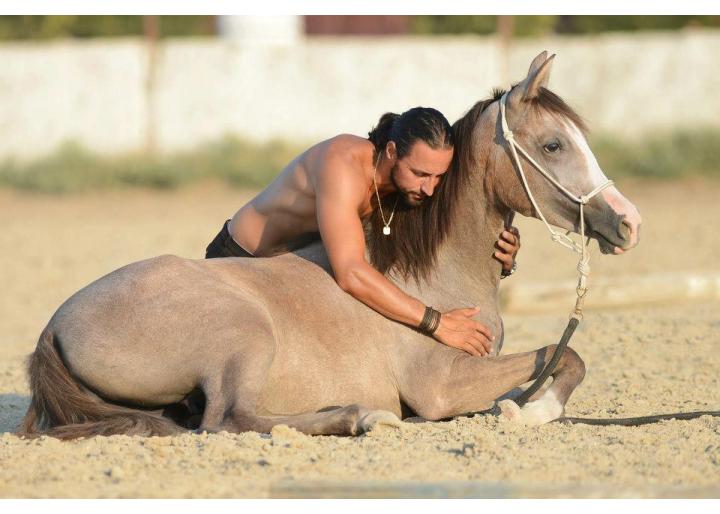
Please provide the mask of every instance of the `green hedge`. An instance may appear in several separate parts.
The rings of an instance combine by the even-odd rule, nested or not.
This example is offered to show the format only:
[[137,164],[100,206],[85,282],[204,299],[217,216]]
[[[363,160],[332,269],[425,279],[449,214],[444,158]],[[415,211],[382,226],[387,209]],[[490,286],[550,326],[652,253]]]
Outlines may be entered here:
[[[43,192],[58,193],[135,186],[169,189],[208,178],[219,179],[239,187],[260,188],[266,185],[296,156],[308,146],[279,141],[256,145],[231,136],[196,150],[159,157],[137,154],[116,157],[98,156],[73,143],[66,144],[50,155],[32,162],[21,164],[11,161],[0,164],[0,186]],[[602,168],[612,178],[633,177],[672,178],[703,175],[720,178],[720,129],[706,129],[694,131],[680,131],[667,134],[658,134],[638,142],[628,143],[609,136],[591,136],[591,146]]]
[[[137,36],[143,36],[143,16],[77,15],[2,15],[0,19],[0,40],[15,40],[38,39]],[[157,16],[159,37],[180,36],[203,36],[216,35],[215,16]]]
[[[709,15],[641,15],[621,16],[575,15],[517,15],[512,17],[513,35],[519,37],[530,37],[541,36],[553,33],[564,34],[590,34],[615,31],[676,30],[692,27],[720,27],[720,17]],[[410,17],[410,32],[420,34],[470,34],[487,35],[495,33],[497,29],[497,16],[489,16],[418,15]]]
[[698,129],[660,133],[645,137],[642,141],[628,143],[607,135],[590,136],[590,145],[604,171],[612,177],[629,176],[659,178],[674,178],[699,175],[715,177],[720,177],[720,129]]
[[67,143],[51,154],[39,160],[22,164],[10,161],[0,164],[0,185],[35,191],[59,193],[127,186],[137,186],[167,189],[208,178],[221,179],[232,185],[255,188],[263,187],[288,163],[303,150],[302,146],[278,141],[264,144],[255,144],[232,137],[228,137],[193,151],[155,157],[142,154],[132,154],[115,157],[99,156],[73,143]]

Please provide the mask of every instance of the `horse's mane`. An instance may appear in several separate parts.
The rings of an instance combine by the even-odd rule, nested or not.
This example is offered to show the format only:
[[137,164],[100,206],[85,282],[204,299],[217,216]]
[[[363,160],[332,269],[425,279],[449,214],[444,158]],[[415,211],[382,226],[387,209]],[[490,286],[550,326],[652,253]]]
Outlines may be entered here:
[[452,125],[455,147],[450,173],[457,178],[455,186],[459,189],[454,192],[453,198],[457,198],[460,193],[462,185],[465,185],[471,172],[476,168],[477,164],[472,137],[474,130],[479,118],[489,105],[500,99],[505,92],[505,90],[494,88],[490,98],[479,101],[462,117]]
[[[466,187],[470,176],[477,166],[473,142],[473,132],[479,118],[489,105],[501,98],[505,91],[500,89],[494,89],[490,98],[478,102],[463,116],[452,125],[454,144],[454,154],[450,169],[443,176],[433,195],[420,207],[412,208],[399,205],[393,220],[392,237],[387,237],[382,234],[383,223],[378,209],[375,209],[365,225],[370,260],[374,267],[384,274],[392,271],[406,280],[411,278],[418,282],[422,279],[427,279],[436,266],[438,250],[452,229],[457,213],[461,194]],[[558,96],[546,88],[540,88],[538,96],[531,101],[533,106],[570,119],[585,133],[588,129],[582,118]],[[394,195],[389,195],[386,205],[392,205],[395,200]]]

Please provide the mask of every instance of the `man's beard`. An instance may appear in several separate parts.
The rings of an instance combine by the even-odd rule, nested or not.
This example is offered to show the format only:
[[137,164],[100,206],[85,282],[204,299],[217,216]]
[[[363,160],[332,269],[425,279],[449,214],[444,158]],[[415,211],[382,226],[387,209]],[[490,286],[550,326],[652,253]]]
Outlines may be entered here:
[[411,207],[418,207],[422,206],[424,202],[427,197],[421,193],[418,198],[417,193],[402,190],[397,183],[396,180],[395,174],[398,168],[397,164],[395,164],[391,171],[390,176],[392,182],[397,191],[397,193],[400,197],[405,205]]

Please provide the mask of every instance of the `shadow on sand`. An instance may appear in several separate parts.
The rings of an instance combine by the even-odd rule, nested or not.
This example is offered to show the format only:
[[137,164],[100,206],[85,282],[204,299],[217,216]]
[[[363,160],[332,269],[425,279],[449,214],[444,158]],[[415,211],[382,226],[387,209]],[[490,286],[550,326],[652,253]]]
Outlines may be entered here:
[[30,403],[30,396],[11,393],[0,393],[0,434],[9,432],[14,433],[24,416]]

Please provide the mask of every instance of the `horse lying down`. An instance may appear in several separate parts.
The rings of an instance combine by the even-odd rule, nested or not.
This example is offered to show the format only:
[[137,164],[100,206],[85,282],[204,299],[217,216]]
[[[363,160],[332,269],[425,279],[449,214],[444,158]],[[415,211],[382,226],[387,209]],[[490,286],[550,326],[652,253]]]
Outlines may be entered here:
[[[475,357],[442,344],[412,328],[388,319],[343,292],[334,281],[321,242],[274,258],[192,260],[166,255],[127,265],[95,281],[69,298],[57,311],[43,331],[28,366],[33,400],[18,433],[28,436],[43,434],[65,439],[110,434],[169,435],[186,429],[267,432],[276,424],[285,424],[307,434],[359,435],[377,424],[400,424],[400,419],[415,416],[436,420],[488,409],[508,392],[535,378],[554,354],[554,344],[524,353],[501,355],[502,327],[498,301],[500,263],[492,259],[494,241],[512,210],[527,216],[538,216],[523,188],[499,123],[500,91],[478,104],[454,124],[455,158],[443,187],[456,188],[455,214],[431,276],[415,280],[388,274],[400,288],[442,311],[462,304],[482,307],[476,318],[498,336],[490,357]],[[553,59],[542,53],[532,62],[527,77],[507,92],[506,121],[515,132],[515,139],[566,188],[578,194],[593,190],[606,180],[583,135],[582,121],[562,100],[546,88]],[[593,197],[584,207],[585,233],[597,240],[603,253],[620,253],[637,245],[640,219],[637,209],[612,186]],[[554,371],[552,385],[521,408],[507,398],[501,405],[504,415],[522,423],[541,424],[562,416],[568,398],[584,377],[584,363],[575,351],[568,347]],[[579,228],[579,208],[542,175],[529,171],[526,179],[549,223],[575,232]]]

